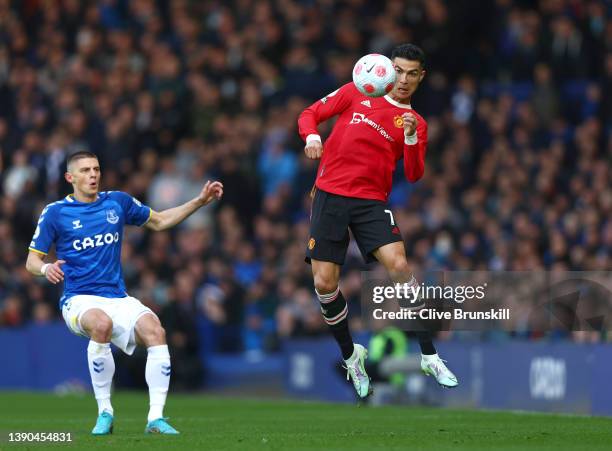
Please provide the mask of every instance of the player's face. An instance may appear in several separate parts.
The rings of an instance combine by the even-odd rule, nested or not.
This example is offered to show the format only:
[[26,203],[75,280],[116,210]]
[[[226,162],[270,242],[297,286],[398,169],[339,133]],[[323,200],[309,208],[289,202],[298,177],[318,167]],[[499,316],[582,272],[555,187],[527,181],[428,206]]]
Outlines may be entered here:
[[75,195],[90,198],[95,197],[99,189],[100,175],[100,166],[98,160],[95,158],[83,158],[73,162],[66,175],[67,181],[72,184],[75,192]]
[[425,72],[419,61],[405,59],[397,57],[399,58],[394,58],[393,63],[397,74],[396,83],[390,94],[392,98],[400,102],[405,103],[409,102],[412,95],[416,90],[418,86],[423,79]]

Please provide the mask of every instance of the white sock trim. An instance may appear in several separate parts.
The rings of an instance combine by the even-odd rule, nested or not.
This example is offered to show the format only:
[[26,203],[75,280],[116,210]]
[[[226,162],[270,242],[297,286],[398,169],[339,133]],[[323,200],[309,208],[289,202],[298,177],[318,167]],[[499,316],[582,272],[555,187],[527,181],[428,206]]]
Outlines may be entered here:
[[87,349],[88,353],[90,352],[94,355],[102,355],[106,354],[111,351],[110,342],[106,343],[100,343],[93,341],[95,340],[90,340]]
[[161,358],[170,357],[169,353],[169,349],[167,345],[157,345],[155,346],[147,347],[148,357]]
[[315,291],[320,302],[320,303],[325,304],[332,302],[338,297],[339,293],[339,285],[333,292],[326,294],[320,294],[315,287]]
[[428,361],[433,360],[439,358],[438,353],[430,355],[421,354],[423,360]]
[[324,321],[329,325],[334,325],[344,320],[348,315],[348,305],[345,305],[344,309],[337,315],[336,316],[332,318],[328,318],[324,316]]

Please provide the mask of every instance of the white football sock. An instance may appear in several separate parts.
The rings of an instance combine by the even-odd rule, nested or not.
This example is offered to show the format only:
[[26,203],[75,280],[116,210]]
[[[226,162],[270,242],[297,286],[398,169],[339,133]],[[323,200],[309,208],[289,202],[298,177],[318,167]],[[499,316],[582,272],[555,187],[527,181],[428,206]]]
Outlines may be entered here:
[[148,421],[152,421],[163,417],[163,410],[166,400],[170,379],[171,366],[169,353],[167,345],[152,346],[148,348],[148,354],[145,372],[145,377],[149,388],[150,402],[150,408],[148,416]]
[[115,372],[115,364],[109,343],[100,343],[90,340],[87,350],[89,370],[95,397],[98,404],[98,414],[104,411],[108,411],[112,416],[113,410],[110,400],[112,380]]
[[420,354],[422,355],[422,359],[426,361],[427,362],[429,362],[438,358],[438,353],[431,355]]

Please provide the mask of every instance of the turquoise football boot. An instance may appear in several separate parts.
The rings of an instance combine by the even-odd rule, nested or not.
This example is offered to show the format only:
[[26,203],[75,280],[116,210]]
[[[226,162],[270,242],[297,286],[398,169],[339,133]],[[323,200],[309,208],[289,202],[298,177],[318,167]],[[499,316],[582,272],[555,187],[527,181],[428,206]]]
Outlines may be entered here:
[[180,433],[165,421],[169,418],[160,418],[155,420],[148,422],[144,432],[147,434],[164,434],[175,435]]
[[97,435],[107,435],[112,434],[113,430],[113,415],[106,411],[104,411],[98,416],[96,424],[92,430],[90,434]]

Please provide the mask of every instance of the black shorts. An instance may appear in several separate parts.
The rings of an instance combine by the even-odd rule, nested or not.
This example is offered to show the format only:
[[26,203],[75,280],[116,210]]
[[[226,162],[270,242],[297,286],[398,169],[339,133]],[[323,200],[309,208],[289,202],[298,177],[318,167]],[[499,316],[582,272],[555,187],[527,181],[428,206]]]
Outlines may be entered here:
[[332,262],[340,265],[344,263],[349,241],[349,227],[364,259],[368,263],[375,261],[372,252],[384,245],[402,240],[401,234],[388,205],[381,201],[347,197],[330,193],[316,189],[312,204],[311,215],[310,235],[306,251],[306,262],[310,263],[310,259]]

